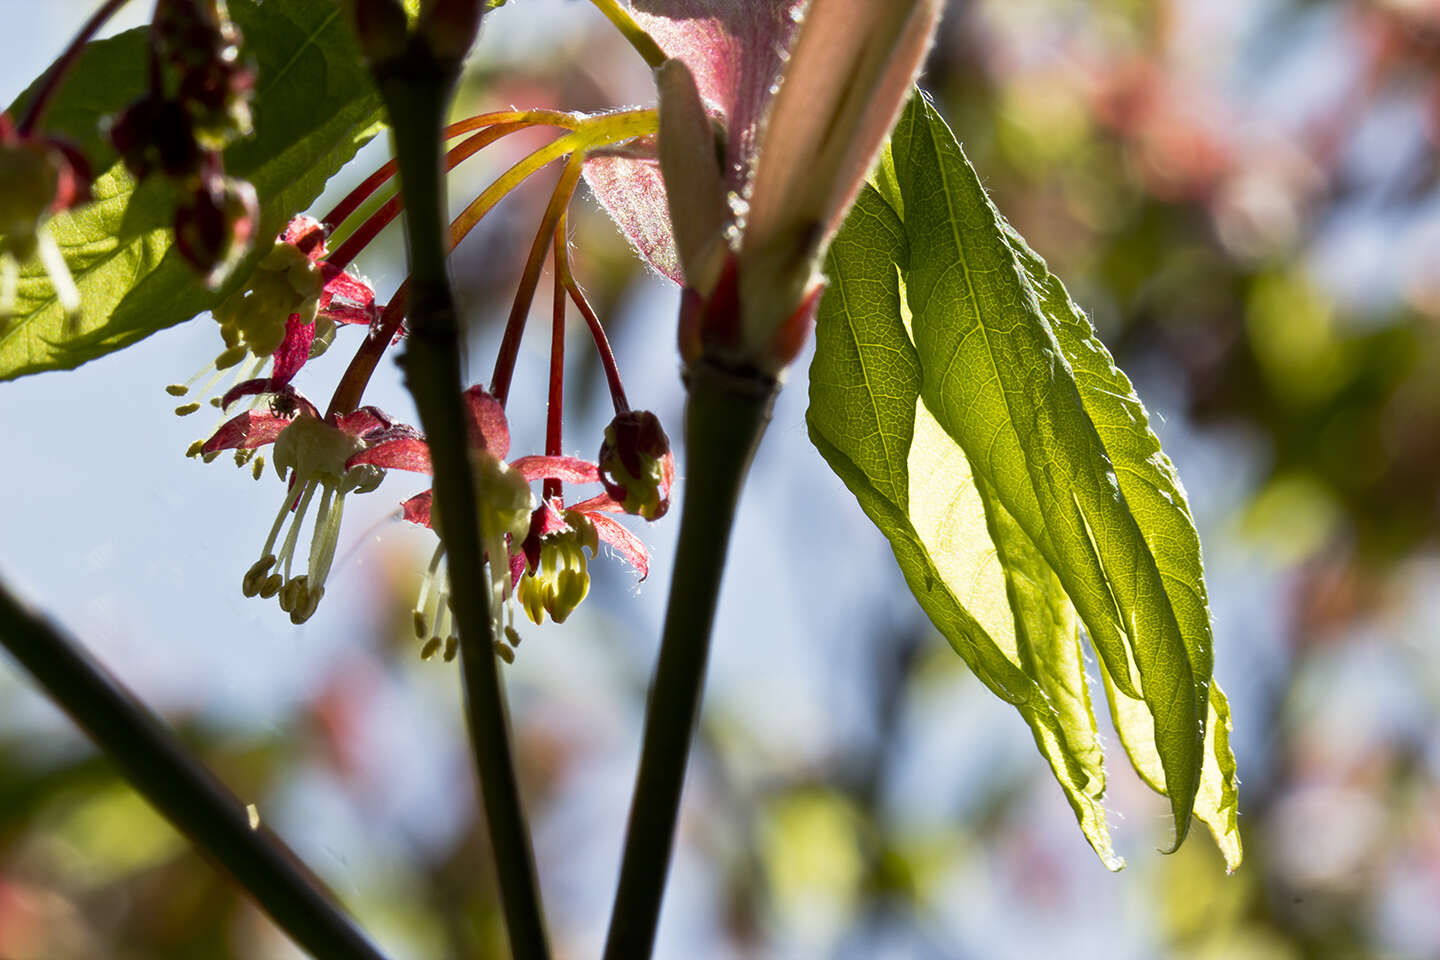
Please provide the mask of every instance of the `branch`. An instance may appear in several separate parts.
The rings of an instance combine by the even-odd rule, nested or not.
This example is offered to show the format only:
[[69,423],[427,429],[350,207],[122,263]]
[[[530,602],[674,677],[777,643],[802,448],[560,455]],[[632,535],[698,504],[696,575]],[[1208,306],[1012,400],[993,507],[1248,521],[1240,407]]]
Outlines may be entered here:
[[173,734],[141,703],[85,651],[15,599],[0,584],[0,641],[49,695],[119,768],[120,774],[216,866],[227,872],[298,945],[320,960],[384,960],[336,904],[317,879],[268,827],[252,826],[246,807],[180,745]]
[[718,597],[740,489],[769,419],[778,384],[769,378],[728,373],[702,361],[690,370],[687,380],[689,395],[685,416],[686,484],[676,560],[656,673],[647,708],[643,747],[627,832],[618,889],[604,956],[605,960],[644,960],[651,955],[672,851],[688,755],[698,715]]
[[408,345],[402,363],[431,450],[439,534],[446,550],[454,613],[459,632],[467,720],[513,957],[547,960],[549,953],[530,840],[512,757],[508,714],[496,662],[488,580],[485,574],[462,388],[460,329],[445,260],[448,247],[441,130],[458,71],[458,62],[439,61],[421,42],[412,42],[404,56],[373,66],[391,123],[406,212],[405,225],[410,272]]

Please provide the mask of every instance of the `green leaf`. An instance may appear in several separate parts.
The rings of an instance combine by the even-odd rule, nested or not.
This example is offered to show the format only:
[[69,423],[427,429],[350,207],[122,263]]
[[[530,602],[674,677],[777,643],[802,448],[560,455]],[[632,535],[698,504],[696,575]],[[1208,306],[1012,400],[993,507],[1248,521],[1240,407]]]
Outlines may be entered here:
[[[1071,366],[1084,408],[1115,467],[1119,487],[1155,561],[1198,681],[1210,678],[1213,660],[1210,612],[1204,581],[1201,547],[1182,482],[1151,427],[1145,407],[1084,314],[1043,261],[1007,222],[1000,220],[1007,241],[1053,330],[1064,356]],[[1232,872],[1239,864],[1242,854],[1237,824],[1238,792],[1235,763],[1228,744],[1230,721],[1228,703],[1217,684],[1211,681],[1202,774],[1193,812],[1211,830]],[[1156,791],[1167,793],[1164,771],[1153,737],[1153,727],[1143,705],[1119,692],[1107,678],[1107,691],[1120,739],[1138,772]]]
[[1002,220],[944,121],[921,96],[908,106],[892,139],[893,162],[906,213],[904,222],[911,251],[907,290],[926,403],[1059,578],[1121,694],[1143,700],[1153,720],[1153,733],[1175,819],[1175,845],[1186,837],[1203,757],[1207,663],[1192,663],[1155,562],[1121,489],[1106,450],[1084,407],[1070,367],[1007,238]]
[[[1006,592],[1014,588],[999,565],[987,529],[987,513],[964,453],[921,404],[921,364],[904,325],[899,268],[906,261],[906,241],[900,220],[879,193],[867,186],[831,247],[826,268],[832,281],[819,309],[816,355],[810,373],[811,402],[807,417],[811,439],[890,542],[903,574],[925,611],[975,673],[992,691],[1019,709],[1073,807],[1087,839],[1107,866],[1117,870],[1124,863],[1113,853],[1101,801],[1104,782],[1099,747],[1080,660],[1073,614],[1020,631]],[[1072,657],[1051,656],[1053,649],[1064,650],[1067,636]]]
[[[40,265],[28,264],[21,274],[15,316],[0,332],[0,380],[52,369],[67,369],[124,347],[209,308],[242,285],[264,249],[255,250],[220,291],[208,291],[172,246],[173,190],[159,176],[138,187],[103,137],[103,123],[146,89],[147,31],[136,30],[89,44],[49,109],[45,131],[78,142],[97,171],[93,203],[53,218],[46,227],[56,237],[83,297],[80,321],[68,322]],[[225,154],[226,171],[253,183],[261,199],[260,242],[279,233],[289,218],[313,202],[328,179],[379,129],[380,101],[363,67],[339,7],[333,0],[232,0],[229,10],[245,35],[245,50],[258,66],[254,137],[235,144]],[[34,88],[16,102],[23,105]]]
[[1132,763],[1150,785],[1171,798],[1179,845],[1193,813],[1210,827],[1231,870],[1240,862],[1235,765],[1229,746],[1229,706],[1212,680],[1211,628],[1198,539],[1183,488],[1150,426],[1144,406],[1063,286],[996,211],[948,128],[922,97],[909,105],[885,155],[831,249],[827,264],[830,286],[819,311],[808,420],[813,441],[890,541],[911,589],[932,620],[988,686],[1024,713],[1095,850],[1114,867],[1102,805],[1105,777],[1075,611],[1099,652],[1111,713]]

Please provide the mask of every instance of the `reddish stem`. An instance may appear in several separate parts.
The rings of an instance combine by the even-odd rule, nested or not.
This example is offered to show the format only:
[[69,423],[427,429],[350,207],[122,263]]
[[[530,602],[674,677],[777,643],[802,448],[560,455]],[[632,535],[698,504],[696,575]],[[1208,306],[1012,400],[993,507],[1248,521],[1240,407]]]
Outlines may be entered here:
[[615,358],[607,336],[598,317],[571,273],[567,250],[560,263],[564,285],[571,299],[586,321],[604,370],[616,414],[621,414],[630,410]]
[[575,153],[562,172],[531,248],[502,339],[492,379],[490,392],[503,407],[506,401],[529,310],[554,230],[577,185],[582,168],[581,155]]
[[393,340],[406,314],[410,281],[408,277],[396,291],[382,312],[378,323],[370,329],[350,363],[337,386],[326,413],[327,418],[354,411],[358,406],[371,377],[385,351]]
[[107,0],[84,24],[68,46],[46,74],[43,82],[16,128],[16,133],[23,138],[38,126],[49,103],[88,42],[104,23],[125,4],[128,0]]
[[[447,140],[484,127],[505,127],[505,132],[477,146],[477,150],[511,131],[533,126],[554,126],[569,130],[577,124],[567,115],[549,111],[528,111],[533,119],[513,120],[518,114],[514,111],[498,111],[470,117],[447,126],[443,134]],[[377,190],[394,176],[397,168],[396,161],[392,159],[383,165],[358,185],[320,221],[331,231],[341,224],[352,214]],[[447,154],[447,170],[453,168],[454,163],[449,163]],[[472,149],[465,157],[474,153]]]
[[[397,193],[377,209],[326,261],[333,266],[343,269],[403,210],[403,193]],[[523,128],[523,124],[499,124],[468,138],[446,153],[445,170],[450,170],[485,147],[511,133]],[[344,221],[343,217],[338,221],[331,219],[335,212],[323,222],[329,227]],[[348,196],[336,210],[350,203]],[[386,168],[381,168],[370,180],[374,179]]]
[[[563,456],[564,337],[565,333],[565,293],[560,268],[561,251],[566,243],[565,220],[563,214],[556,226],[553,240],[555,252],[550,363],[549,389],[547,409],[546,454],[550,456]],[[559,479],[546,479],[543,486],[544,499],[558,499],[563,497],[563,487]]]

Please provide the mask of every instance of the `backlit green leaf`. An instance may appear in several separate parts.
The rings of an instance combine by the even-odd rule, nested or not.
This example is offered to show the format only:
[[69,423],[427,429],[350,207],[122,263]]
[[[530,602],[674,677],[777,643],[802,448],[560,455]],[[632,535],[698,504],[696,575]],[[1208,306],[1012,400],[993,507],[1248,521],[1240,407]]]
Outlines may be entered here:
[[[1084,314],[1039,257],[1007,222],[1000,223],[1071,368],[1084,406],[1115,467],[1118,484],[1163,578],[1166,593],[1199,680],[1210,678],[1213,660],[1210,612],[1204,582],[1200,543],[1182,482],[1151,427],[1145,407]],[[1193,813],[1211,830],[1231,871],[1238,866],[1242,856],[1237,822],[1238,792],[1235,763],[1228,744],[1229,706],[1217,684],[1211,680],[1202,775]],[[1153,728],[1145,706],[1119,692],[1107,679],[1107,690],[1118,733],[1136,769],[1155,790],[1167,793],[1164,772],[1153,738]]]
[[1231,870],[1240,862],[1235,765],[1229,749],[1229,706],[1212,680],[1212,636],[1198,539],[1183,488],[1135,392],[1060,283],[994,208],[949,130],[927,102],[917,96],[903,115],[888,152],[833,245],[826,267],[831,285],[820,308],[808,420],[813,441],[890,541],[911,588],[930,617],[987,685],[1026,715],[1091,844],[1114,867],[1102,803],[1106,776],[1078,638],[1081,620],[1097,648],[1113,718],[1132,763],[1151,786],[1170,797],[1180,843],[1192,812],[1211,828]]
[[[898,266],[904,263],[906,244],[898,217],[878,192],[867,186],[830,250],[827,267],[832,282],[820,307],[808,422],[812,440],[888,539],[907,581],[924,610],[989,689],[1018,708],[1072,804],[1086,837],[1111,869],[1124,864],[1113,852],[1100,798],[1104,790],[1098,746],[1079,656],[1073,615],[1019,635],[1006,593],[1010,587],[986,528],[986,512],[964,454],[920,402],[921,364],[903,324]],[[1067,631],[1073,658],[1049,657],[1036,673],[1037,651],[1064,645]],[[1058,690],[1069,690],[1083,698],[1083,710],[1060,698]]]
[[906,280],[925,403],[1058,576],[1120,692],[1143,700],[1153,720],[1153,733],[1175,817],[1175,844],[1184,840],[1200,776],[1209,662],[1192,663],[1155,562],[1121,489],[1106,450],[1083,405],[1072,372],[1037,298],[1008,241],[1003,223],[946,124],[923,97],[913,98],[891,140],[894,169],[903,199],[910,256]]
[[[14,318],[0,331],[0,380],[51,369],[70,368],[123,347],[211,307],[243,283],[261,251],[255,252],[220,291],[208,291],[172,247],[173,190],[157,178],[138,187],[103,138],[102,123],[145,90],[147,38],[142,29],[90,44],[48,111],[45,132],[62,135],[82,146],[97,173],[94,202],[52,219],[47,227],[57,239],[81,291],[83,306],[79,323],[68,323],[42,270],[33,263],[22,272]],[[339,6],[331,0],[233,0],[229,9],[246,37],[246,52],[258,65],[254,137],[234,144],[225,154],[227,172],[253,182],[263,205],[257,237],[274,237],[292,215],[311,204],[331,175],[379,128],[379,100],[359,59]]]

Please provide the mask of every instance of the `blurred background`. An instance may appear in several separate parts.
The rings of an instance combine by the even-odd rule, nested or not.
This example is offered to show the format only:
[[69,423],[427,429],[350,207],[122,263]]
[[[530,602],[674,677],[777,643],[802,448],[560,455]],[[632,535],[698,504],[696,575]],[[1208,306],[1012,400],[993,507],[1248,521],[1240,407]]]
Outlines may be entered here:
[[[919,613],[883,541],[805,439],[805,358],[794,369],[742,505],[657,955],[663,958],[1440,958],[1440,145],[1440,3],[1253,0],[980,0],[950,3],[923,85],[934,93],[998,204],[1087,309],[1138,388],[1188,488],[1204,544],[1216,625],[1218,678],[1233,700],[1246,864],[1232,877],[1200,831],[1173,857],[1155,852],[1171,832],[1166,810],[1110,748],[1112,828],[1129,868],[1111,876],[1090,852],[1018,715],[984,691]],[[165,715],[235,791],[299,851],[395,958],[500,957],[504,944],[451,666],[420,661],[408,614],[434,539],[398,519],[397,503],[427,483],[394,473],[375,494],[350,499],[336,572],[317,616],[297,629],[275,605],[239,594],[282,495],[275,478],[182,456],[213,424],[174,417],[163,385],[188,378],[221,348],[204,316],[79,370],[0,384],[0,576],[64,624]],[[122,783],[10,662],[0,657],[0,958],[293,958],[297,951]],[[617,560],[593,560],[591,597],[564,626],[530,627],[507,677],[549,919],[559,957],[598,957],[610,903],[677,525],[676,515],[637,530],[651,547],[654,573],[640,585]],[[460,106],[466,113],[513,104],[593,109],[652,100],[647,71],[586,2],[515,0],[489,17]],[[644,271],[584,192],[573,205],[576,269],[611,331],[632,404],[657,411],[678,441],[681,398],[674,338],[677,291]],[[472,376],[483,379],[553,172],[505,202],[458,251],[454,271],[472,317]],[[59,52],[92,3],[0,0],[0,94],[7,103]],[[610,412],[597,365],[572,340],[567,451],[592,458]],[[539,451],[543,435],[545,295],[511,395],[516,453]],[[387,233],[358,263],[386,297],[401,278],[399,238]],[[313,396],[327,396],[356,339],[349,329],[298,381]],[[517,155],[502,145],[461,169],[451,195],[461,205]],[[413,411],[388,361],[366,398],[413,422]],[[333,185],[320,209],[386,158],[378,140]],[[134,3],[115,29],[144,21],[149,5]]]

